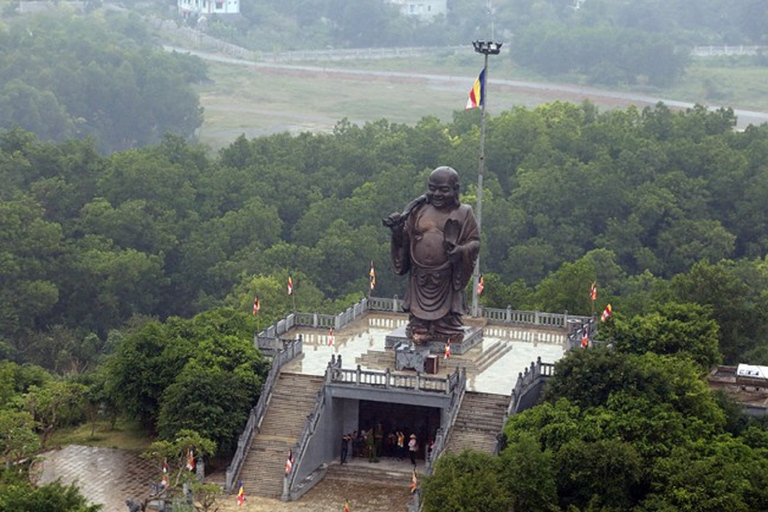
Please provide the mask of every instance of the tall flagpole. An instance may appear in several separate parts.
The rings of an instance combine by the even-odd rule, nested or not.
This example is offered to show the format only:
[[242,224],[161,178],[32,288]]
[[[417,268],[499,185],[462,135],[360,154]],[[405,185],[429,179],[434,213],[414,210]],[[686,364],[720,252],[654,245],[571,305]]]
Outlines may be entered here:
[[[499,55],[502,43],[490,42],[479,40],[473,42],[475,51],[484,55],[484,60],[483,73],[484,79],[481,85],[481,127],[478,170],[477,203],[475,214],[478,227],[478,234],[481,235],[482,231],[482,202],[485,148],[486,120],[486,109],[488,97],[488,55]],[[472,300],[472,316],[479,317],[478,296],[479,296],[477,286],[480,274],[480,258],[478,253],[473,273]]]

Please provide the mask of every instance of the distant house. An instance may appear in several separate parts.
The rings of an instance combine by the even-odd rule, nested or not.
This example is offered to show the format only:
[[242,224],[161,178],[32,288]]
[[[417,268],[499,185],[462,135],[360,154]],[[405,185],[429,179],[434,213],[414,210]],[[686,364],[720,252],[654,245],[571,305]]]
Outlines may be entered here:
[[179,13],[185,18],[194,17],[199,17],[204,15],[217,14],[227,15],[240,13],[240,0],[177,0],[177,5]]
[[439,15],[447,15],[447,0],[390,0],[391,3],[399,6],[402,14],[406,16],[410,16],[417,17],[425,21],[428,21]]

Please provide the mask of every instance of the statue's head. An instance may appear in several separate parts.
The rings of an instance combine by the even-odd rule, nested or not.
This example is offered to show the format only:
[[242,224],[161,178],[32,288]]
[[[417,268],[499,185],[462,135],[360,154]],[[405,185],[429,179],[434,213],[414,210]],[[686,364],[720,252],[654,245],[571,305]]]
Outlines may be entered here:
[[430,204],[439,209],[452,207],[459,204],[459,192],[460,186],[458,173],[453,168],[446,166],[441,166],[432,171],[429,177],[427,197]]

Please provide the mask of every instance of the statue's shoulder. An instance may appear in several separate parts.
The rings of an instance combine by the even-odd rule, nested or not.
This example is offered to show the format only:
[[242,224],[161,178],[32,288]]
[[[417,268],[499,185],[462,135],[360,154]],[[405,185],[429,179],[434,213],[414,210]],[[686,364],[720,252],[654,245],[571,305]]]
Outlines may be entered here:
[[474,216],[472,206],[468,204],[464,203],[461,203],[457,209],[456,211],[459,216],[464,217],[470,216]]

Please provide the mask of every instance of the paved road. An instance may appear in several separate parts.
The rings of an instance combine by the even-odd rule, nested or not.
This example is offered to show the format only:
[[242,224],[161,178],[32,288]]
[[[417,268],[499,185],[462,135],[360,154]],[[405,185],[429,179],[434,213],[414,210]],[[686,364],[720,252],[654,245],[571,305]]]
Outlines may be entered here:
[[[268,63],[230,57],[203,51],[192,50],[166,45],[165,50],[192,54],[207,60],[265,69],[276,69],[313,74],[321,73],[329,75],[334,75],[379,78],[389,78],[397,80],[410,80],[419,79],[434,83],[439,83],[462,90],[466,89],[466,84],[472,82],[476,77],[388,71],[360,70],[320,66]],[[524,91],[536,91],[554,99],[562,97],[572,100],[589,99],[596,103],[607,102],[620,106],[636,105],[642,107],[661,102],[672,108],[681,109],[694,108],[694,103],[631,92],[620,92],[572,84],[549,83],[517,80],[507,80],[493,78],[492,82],[494,86],[501,86]],[[768,112],[742,109],[733,109],[738,118],[737,128],[742,129],[751,124],[758,125],[768,122]],[[712,104],[707,107],[714,111],[723,106]]]

